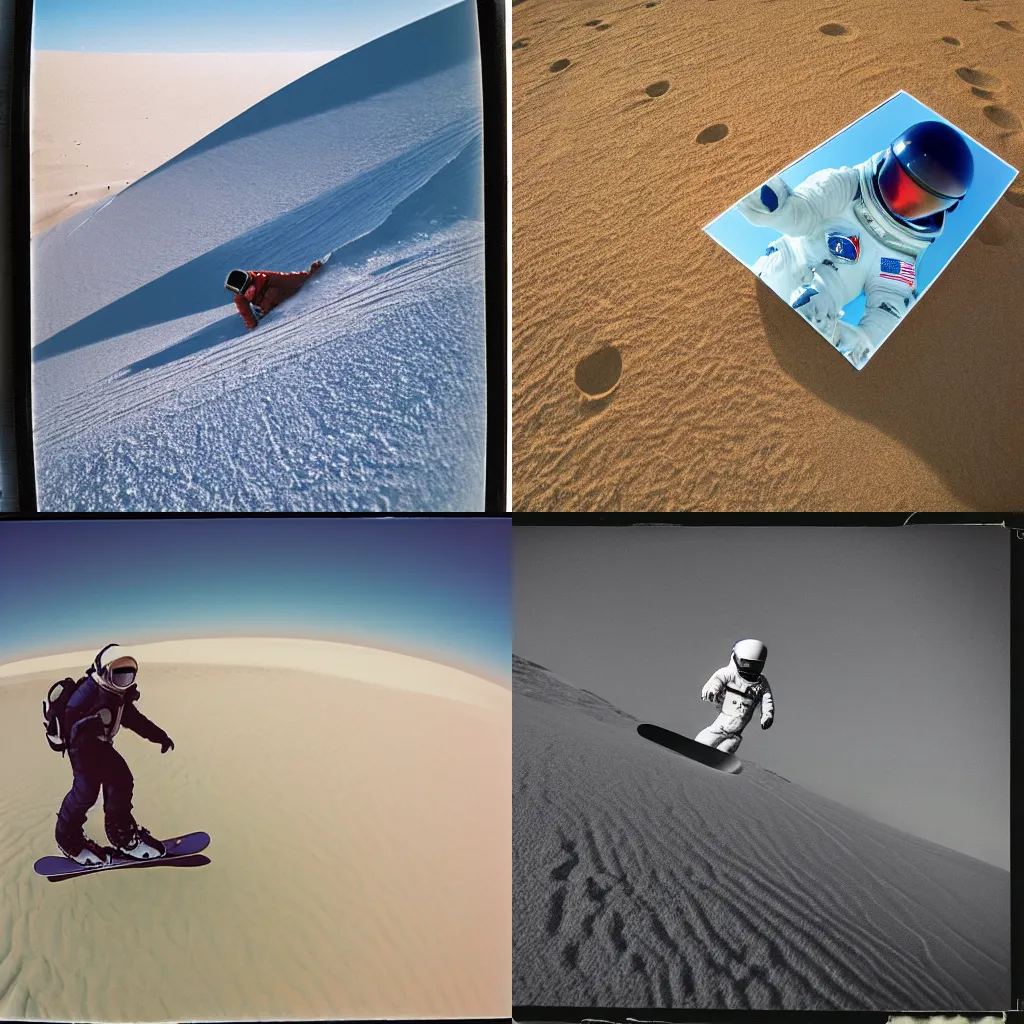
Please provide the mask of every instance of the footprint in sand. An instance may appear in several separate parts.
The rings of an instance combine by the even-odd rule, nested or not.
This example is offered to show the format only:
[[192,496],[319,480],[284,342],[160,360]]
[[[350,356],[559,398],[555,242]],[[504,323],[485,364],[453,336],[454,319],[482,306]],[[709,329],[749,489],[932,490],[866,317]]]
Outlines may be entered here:
[[826,35],[836,37],[850,34],[850,30],[844,25],[837,23],[828,23],[819,27],[819,32]]
[[1012,205],[1020,208],[1024,208],[1024,190],[1014,190],[1010,189],[1004,195],[1005,201]]
[[554,73],[561,72],[570,66],[571,61],[567,59],[563,59],[555,62],[550,66],[550,71]]
[[662,80],[651,84],[646,87],[645,91],[648,96],[655,97],[664,95],[670,89],[670,82]]
[[957,76],[970,85],[977,86],[988,89],[994,89],[1001,87],[1001,80],[996,76],[977,69],[961,67],[956,69]]
[[577,363],[575,371],[575,382],[580,391],[587,399],[596,400],[604,398],[611,394],[618,386],[622,371],[621,353],[615,345],[608,345],[583,358]]
[[514,41],[511,46],[511,50],[523,49],[527,47],[529,42],[529,38],[527,37],[525,38],[521,38]]
[[962,44],[958,38],[949,36],[945,36],[941,39],[946,43],[953,46],[959,46]]
[[1022,123],[1019,117],[1014,111],[1004,107],[996,105],[991,105],[984,107],[982,112],[991,122],[1001,128],[1013,131],[1022,129]]
[[1015,25],[1010,22],[1006,21],[998,21],[993,24],[1001,28],[1015,33],[1019,32]]
[[657,6],[657,2],[650,2],[645,4],[646,8],[653,8]]
[[601,20],[592,20],[585,23],[585,27],[593,27],[597,26],[601,24]]
[[708,127],[701,131],[696,138],[696,142],[700,144],[706,144],[720,141],[728,135],[728,125],[719,123]]
[[979,98],[987,100],[995,99],[996,94],[994,92],[978,88],[979,87],[972,87],[971,93]]
[[609,30],[612,26],[608,24],[601,24],[597,26],[597,31]]
[[982,243],[989,246],[1001,246],[1007,243],[1011,237],[1011,231],[1005,219],[994,210],[985,219],[977,230],[977,236]]

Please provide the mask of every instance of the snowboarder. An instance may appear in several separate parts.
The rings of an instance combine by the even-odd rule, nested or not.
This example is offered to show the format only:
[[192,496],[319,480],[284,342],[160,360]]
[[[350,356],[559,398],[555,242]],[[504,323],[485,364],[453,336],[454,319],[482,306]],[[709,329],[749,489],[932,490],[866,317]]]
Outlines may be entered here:
[[121,724],[160,746],[163,754],[175,747],[168,734],[144,716],[135,706],[139,693],[136,683],[138,661],[117,644],[109,644],[101,650],[67,702],[63,722],[74,779],[73,786],[64,799],[57,817],[55,840],[63,854],[80,864],[97,864],[109,861],[108,851],[86,836],[83,829],[87,814],[103,790],[106,835],[116,853],[137,859],[150,859],[164,855],[163,845],[137,824],[131,813],[134,779],[126,762],[112,745]]
[[733,649],[730,663],[713,674],[702,690],[702,699],[718,705],[721,711],[715,721],[695,737],[696,741],[728,753],[734,753],[740,745],[742,732],[753,716],[755,709],[760,702],[762,711],[760,723],[762,729],[770,728],[774,718],[774,700],[769,684],[762,672],[766,659],[766,646],[758,640],[747,639],[738,642]]
[[[943,230],[945,218],[965,196],[973,179],[973,155],[958,131],[943,122],[923,121],[906,128],[888,148],[856,166],[818,170],[793,190],[777,175],[738,202],[739,212],[753,225],[775,228],[782,234],[754,264],[753,271],[815,327],[859,370],[903,317],[917,296],[916,262]],[[842,308],[863,292],[867,303],[859,326],[839,321]]]
[[235,293],[234,301],[242,318],[249,329],[254,329],[260,319],[277,306],[298,292],[308,279],[320,269],[325,260],[316,260],[306,271],[288,272],[231,270],[226,280],[224,288]]

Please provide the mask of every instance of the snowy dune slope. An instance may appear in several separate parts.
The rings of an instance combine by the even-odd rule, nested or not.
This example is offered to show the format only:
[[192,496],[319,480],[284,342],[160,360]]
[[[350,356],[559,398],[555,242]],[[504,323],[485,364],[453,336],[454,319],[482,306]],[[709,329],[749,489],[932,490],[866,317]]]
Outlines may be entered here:
[[[482,507],[485,438],[481,125],[478,45],[473,4],[462,3],[384,37],[311,73],[250,109],[114,198],[59,225],[34,243],[34,390],[40,508],[48,510],[287,511],[316,510],[476,510]],[[246,331],[222,282],[232,267],[297,271],[328,252],[333,259],[297,296],[270,313],[256,331]]]
[[645,741],[635,733],[635,721],[558,680],[539,666],[513,658],[513,1003],[517,1005],[731,1009],[996,1009],[1009,1003],[1009,873],[877,822],[747,763],[741,775],[725,775]]

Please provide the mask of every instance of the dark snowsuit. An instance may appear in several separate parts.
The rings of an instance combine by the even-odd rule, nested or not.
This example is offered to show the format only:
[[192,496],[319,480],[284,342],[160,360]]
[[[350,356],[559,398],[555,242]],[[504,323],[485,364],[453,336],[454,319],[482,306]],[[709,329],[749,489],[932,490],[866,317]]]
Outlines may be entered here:
[[258,321],[250,307],[254,307],[260,316],[265,315],[278,305],[298,292],[305,283],[320,267],[320,261],[315,261],[307,271],[284,273],[268,271],[250,271],[251,284],[243,293],[235,295],[234,300],[239,312],[249,329],[256,328]]
[[[126,761],[113,747],[113,737],[121,724],[153,742],[162,744],[169,741],[167,734],[141,713],[133,703],[139,699],[138,687],[132,686],[122,697],[103,688],[88,675],[67,703],[64,724],[74,781],[60,808],[56,831],[57,837],[79,837],[89,811],[103,790],[105,819],[108,838],[122,830],[133,820],[131,815],[134,780]],[[104,707],[112,716],[110,726],[105,726],[97,716]]]

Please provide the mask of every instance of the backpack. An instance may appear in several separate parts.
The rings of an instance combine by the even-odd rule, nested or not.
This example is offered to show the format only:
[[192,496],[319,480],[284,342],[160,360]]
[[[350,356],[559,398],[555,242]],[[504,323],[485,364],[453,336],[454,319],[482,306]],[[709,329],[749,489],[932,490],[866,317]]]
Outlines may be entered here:
[[68,738],[65,734],[64,719],[66,707],[69,699],[87,677],[83,677],[77,680],[68,677],[51,685],[46,698],[42,703],[43,719],[47,741],[51,749],[64,755],[67,749]]

